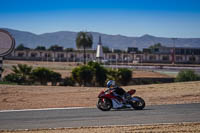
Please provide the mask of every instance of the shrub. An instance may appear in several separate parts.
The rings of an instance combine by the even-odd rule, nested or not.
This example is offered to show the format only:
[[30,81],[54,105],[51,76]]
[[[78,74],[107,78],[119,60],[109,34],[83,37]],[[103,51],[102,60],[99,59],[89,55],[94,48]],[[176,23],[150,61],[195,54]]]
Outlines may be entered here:
[[117,74],[118,78],[117,79],[119,83],[123,85],[127,85],[130,81],[132,78],[132,71],[126,68],[120,68],[119,70],[118,68],[118,73]]
[[128,69],[124,68],[116,69],[117,70],[110,69],[106,69],[98,63],[96,62],[89,62],[88,65],[77,67],[72,70],[72,77],[75,81],[76,82],[81,86],[82,85],[86,86],[87,85],[91,85],[91,84],[93,80],[94,85],[103,86],[104,86],[106,81],[109,80],[115,80],[117,84],[118,83],[122,85],[127,85],[130,81],[132,78],[132,71]]
[[16,66],[12,66],[12,71],[15,73],[11,73],[7,75],[4,77],[4,81],[9,82],[20,84],[32,84],[36,81],[43,85],[47,85],[47,82],[51,81],[52,85],[56,85],[61,79],[61,74],[50,70],[44,67],[39,67],[33,70],[32,67],[25,64],[19,64]]
[[17,83],[6,81],[0,81],[0,84],[11,85],[17,85]]
[[80,67],[77,67],[73,69],[72,72],[72,77],[81,87],[82,83],[80,79],[79,73],[80,69]]
[[47,85],[47,82],[50,81],[51,81],[51,71],[48,69],[43,67],[39,67],[35,69],[34,69],[32,73],[34,80],[40,82],[41,85]]
[[61,79],[61,74],[53,71],[50,71],[50,80],[52,84],[52,86],[56,86],[57,85],[57,81],[58,83]]
[[7,75],[6,75],[3,80],[3,81],[8,82],[20,84],[23,84],[25,81],[24,77],[23,77],[20,75],[15,73],[11,73]]
[[105,82],[107,78],[107,70],[98,63],[96,62],[90,62],[89,61],[88,66],[90,66],[93,71],[93,75],[94,73],[93,78],[94,82],[99,86],[104,86],[105,84]]
[[123,85],[127,85],[130,81],[132,78],[132,71],[126,68],[121,68],[119,69],[118,70],[116,69],[117,70],[113,69],[115,70],[109,69],[108,72],[109,76],[108,77],[109,80],[115,80],[116,82],[117,83]]
[[179,72],[177,76],[175,81],[178,82],[193,81],[195,81],[200,80],[200,76],[196,74],[193,70],[183,70]]
[[85,86],[91,84],[93,77],[93,70],[88,66],[79,66],[81,67],[77,67],[72,70],[72,76],[75,81],[79,83],[80,86],[83,85]]
[[87,84],[91,84],[91,82],[93,78],[93,72],[90,67],[86,66],[82,66],[80,67],[79,76],[81,81],[84,85],[85,87]]
[[116,81],[118,77],[118,73],[117,69],[109,69],[107,70],[108,74],[108,79],[106,80],[115,80]]
[[74,86],[75,84],[75,82],[73,78],[71,77],[67,77],[63,79],[62,80],[59,85],[62,86]]

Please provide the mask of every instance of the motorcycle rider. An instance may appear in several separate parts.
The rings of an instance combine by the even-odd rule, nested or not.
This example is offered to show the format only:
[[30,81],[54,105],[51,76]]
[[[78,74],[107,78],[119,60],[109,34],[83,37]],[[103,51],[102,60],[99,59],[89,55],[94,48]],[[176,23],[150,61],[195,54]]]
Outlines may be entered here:
[[112,91],[115,96],[121,99],[123,104],[125,104],[128,99],[127,98],[127,94],[125,90],[115,85],[115,81],[113,80],[109,80],[107,83],[108,91]]

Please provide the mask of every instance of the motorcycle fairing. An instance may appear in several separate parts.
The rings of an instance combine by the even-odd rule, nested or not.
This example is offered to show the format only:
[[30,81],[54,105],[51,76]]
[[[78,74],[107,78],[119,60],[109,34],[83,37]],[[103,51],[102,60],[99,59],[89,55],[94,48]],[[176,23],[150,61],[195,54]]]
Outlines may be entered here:
[[112,99],[112,103],[113,107],[112,108],[114,109],[123,108],[124,106],[128,108],[131,108],[131,105],[129,104],[125,104],[125,105],[117,100],[116,99]]
[[139,102],[140,100],[138,98],[134,97],[133,96],[131,100],[134,101]]
[[114,109],[121,108],[123,107],[123,104],[117,100],[116,99],[112,99],[112,104]]

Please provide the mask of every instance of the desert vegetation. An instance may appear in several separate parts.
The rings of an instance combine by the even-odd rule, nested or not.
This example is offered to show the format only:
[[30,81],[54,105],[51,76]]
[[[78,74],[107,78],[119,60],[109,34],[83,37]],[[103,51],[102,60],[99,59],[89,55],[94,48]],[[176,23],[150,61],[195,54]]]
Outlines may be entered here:
[[200,75],[196,74],[193,70],[183,70],[179,72],[177,76],[175,81],[178,82],[195,81],[196,81],[200,80]]
[[[50,82],[52,86],[53,85],[70,86],[105,86],[108,80],[115,80],[118,85],[123,85],[123,86],[132,84],[133,85],[151,84],[155,84],[167,82],[179,82],[196,81],[200,80],[200,76],[192,70],[183,70],[179,72],[175,78],[171,77],[171,78],[163,75],[157,74],[153,72],[149,72],[145,71],[145,72],[128,69],[124,68],[114,69],[104,67],[100,64],[96,62],[89,62],[85,65],[78,64],[80,65],[74,65],[69,68],[65,65],[61,65],[55,66],[50,64],[53,64],[53,62],[47,65],[39,65],[39,63],[31,66],[25,62],[17,64],[12,64],[12,66],[6,66],[9,68],[3,68],[7,71],[11,72],[4,74],[3,82],[0,82],[2,84],[9,84],[34,85],[38,84],[45,85],[49,85]],[[141,76],[145,74],[143,73],[147,73],[148,77]],[[164,78],[170,78],[169,80]],[[158,78],[157,80],[153,78]],[[160,80],[163,78],[165,80]]]
[[69,81],[70,79],[75,81],[80,86],[105,86],[106,81],[111,80],[116,80],[119,85],[127,85],[132,78],[132,71],[128,69],[123,68],[114,70],[105,68],[100,64],[96,62],[90,62],[86,65],[80,66],[73,69],[72,72],[72,76],[67,80]]
[[50,70],[44,67],[38,67],[34,69],[32,67],[25,64],[19,64],[16,66],[12,66],[12,73],[9,74],[4,77],[3,81],[8,82],[15,83],[23,85],[23,84],[26,85],[34,84],[34,83],[38,82],[42,85],[47,85],[48,82],[51,82],[53,86],[54,85],[55,85],[60,81],[61,77],[61,74]]
[[11,69],[12,71],[13,72],[8,74],[4,77],[3,81],[7,83],[9,82],[11,83],[15,83],[23,85],[39,84],[43,85],[47,85],[49,81],[53,85],[57,85],[58,82],[60,84],[58,85],[72,86],[76,85],[83,86],[105,86],[106,81],[112,79],[117,81],[119,85],[127,85],[132,78],[132,71],[128,69],[123,68],[114,70],[115,69],[107,69],[105,68],[100,64],[96,62],[90,62],[86,65],[84,65],[78,66],[72,69],[71,76],[66,77],[62,78],[60,73],[56,72],[45,67],[38,67],[34,68],[25,64],[17,64],[17,66],[13,65]]

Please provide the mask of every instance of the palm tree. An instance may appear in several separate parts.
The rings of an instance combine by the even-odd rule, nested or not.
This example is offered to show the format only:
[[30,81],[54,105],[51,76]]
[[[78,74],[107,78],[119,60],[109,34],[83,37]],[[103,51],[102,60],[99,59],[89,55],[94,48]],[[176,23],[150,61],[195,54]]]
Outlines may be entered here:
[[81,48],[83,48],[84,52],[84,64],[86,64],[86,53],[85,49],[87,48],[91,48],[93,43],[93,39],[92,34],[91,34],[88,32],[80,32],[77,34],[76,41],[76,45],[78,49]]
[[26,83],[30,82],[30,80],[33,68],[31,67],[33,66],[29,66],[25,64],[19,64],[16,66],[12,66],[12,70],[16,75],[20,76],[23,81],[21,81],[25,83],[28,82]]

